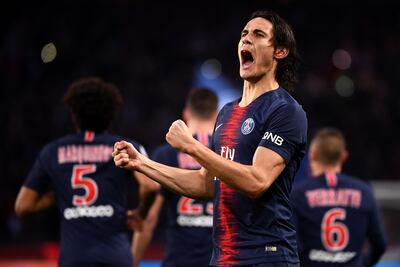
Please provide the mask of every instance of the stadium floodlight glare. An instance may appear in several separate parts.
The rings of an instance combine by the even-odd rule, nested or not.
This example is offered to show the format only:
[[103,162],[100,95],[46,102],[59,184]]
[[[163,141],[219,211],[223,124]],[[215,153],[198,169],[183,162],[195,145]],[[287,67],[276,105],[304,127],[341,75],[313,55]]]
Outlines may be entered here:
[[55,45],[53,44],[55,43],[50,42],[43,47],[41,51],[41,58],[43,62],[43,63],[47,63],[52,62],[55,58],[57,54],[57,50]]
[[341,70],[346,70],[350,68],[351,67],[352,59],[350,53],[343,49],[339,49],[335,50],[332,56],[332,62],[335,67]]
[[208,59],[202,64],[201,68],[201,72],[204,77],[208,79],[215,79],[219,77],[221,73],[221,69],[222,69],[220,61],[216,59]]

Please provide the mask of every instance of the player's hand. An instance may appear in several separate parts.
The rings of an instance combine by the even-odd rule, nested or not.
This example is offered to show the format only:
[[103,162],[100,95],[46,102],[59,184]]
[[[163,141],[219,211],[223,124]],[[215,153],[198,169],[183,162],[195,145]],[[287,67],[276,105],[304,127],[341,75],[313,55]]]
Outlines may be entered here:
[[116,142],[114,145],[114,150],[112,154],[116,166],[122,168],[130,170],[136,170],[138,167],[142,162],[141,157],[143,157],[134,147],[131,143],[124,141],[119,141],[121,142]]
[[175,120],[171,125],[167,134],[166,135],[166,141],[173,147],[181,151],[186,152],[187,149],[190,145],[194,144],[195,140],[192,135],[190,131],[186,125],[182,120]]
[[127,222],[128,228],[132,230],[133,231],[142,231],[143,227],[143,219],[140,215],[139,211],[136,209],[132,210],[128,210],[126,213],[127,217]]

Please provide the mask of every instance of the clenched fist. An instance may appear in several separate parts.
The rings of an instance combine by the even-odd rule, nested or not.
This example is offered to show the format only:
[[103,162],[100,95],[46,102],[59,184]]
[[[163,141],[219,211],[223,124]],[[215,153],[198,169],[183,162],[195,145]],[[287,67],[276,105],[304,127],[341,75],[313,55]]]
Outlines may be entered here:
[[140,154],[134,147],[131,143],[124,141],[119,141],[121,142],[116,142],[114,145],[114,150],[112,154],[116,166],[125,169],[131,170],[135,170],[143,163],[142,160],[143,155]]
[[196,140],[193,137],[190,131],[186,125],[182,120],[175,120],[171,125],[167,134],[166,135],[166,141],[173,147],[183,152],[187,152],[187,148],[191,146],[190,145],[194,144]]

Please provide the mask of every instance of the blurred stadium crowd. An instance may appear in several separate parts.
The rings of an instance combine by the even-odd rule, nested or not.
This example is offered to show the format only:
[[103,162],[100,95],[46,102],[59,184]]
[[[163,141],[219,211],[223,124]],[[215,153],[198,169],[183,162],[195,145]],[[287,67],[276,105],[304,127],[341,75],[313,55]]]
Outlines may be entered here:
[[[73,130],[72,124],[61,100],[68,84],[75,79],[87,76],[98,76],[119,86],[124,96],[124,107],[112,129],[117,134],[134,138],[144,144],[150,152],[164,141],[165,134],[171,122],[180,117],[187,91],[193,86],[193,78],[198,66],[208,59],[217,59],[221,65],[221,75],[236,89],[241,91],[236,47],[243,24],[253,10],[271,7],[288,20],[294,28],[303,61],[299,85],[294,95],[307,112],[311,134],[321,126],[334,126],[345,132],[351,157],[344,170],[366,180],[372,181],[400,179],[399,167],[400,151],[399,132],[400,110],[400,92],[397,87],[400,83],[400,15],[395,1],[365,1],[355,5],[347,1],[330,1],[319,7],[311,3],[305,4],[292,0],[233,3],[226,1],[194,7],[188,7],[120,0],[76,3],[42,1],[37,7],[11,8],[1,16],[0,46],[1,120],[3,127],[1,135],[0,224],[0,244],[57,239],[57,216],[54,210],[31,219],[28,223],[19,221],[13,214],[13,206],[16,195],[36,156],[44,144]],[[41,48],[52,41],[57,49],[57,55],[53,62],[43,63],[40,56]]]

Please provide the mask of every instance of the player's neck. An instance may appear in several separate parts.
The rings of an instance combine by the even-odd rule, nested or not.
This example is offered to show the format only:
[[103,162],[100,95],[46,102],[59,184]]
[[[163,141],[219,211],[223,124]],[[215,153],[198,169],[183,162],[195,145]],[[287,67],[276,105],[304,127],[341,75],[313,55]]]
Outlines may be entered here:
[[192,119],[187,122],[187,125],[192,134],[200,133],[204,134],[208,134],[211,135],[213,131],[214,125],[214,121],[210,120],[202,120]]
[[317,177],[327,172],[331,172],[340,173],[342,169],[342,168],[341,164],[331,165],[327,165],[316,162],[314,162],[310,164],[311,169],[311,173],[313,177]]
[[275,90],[275,89],[279,88],[279,85],[275,79],[269,79],[265,78],[260,80],[255,83],[250,82],[245,80],[244,83],[243,87],[243,91],[241,100],[239,104],[240,107],[244,107],[248,105],[261,95],[269,91]]

